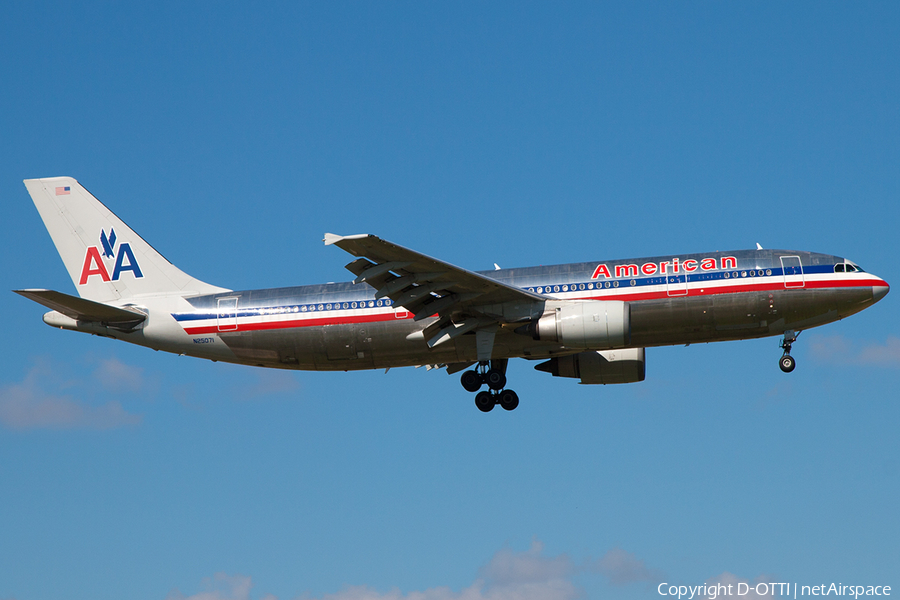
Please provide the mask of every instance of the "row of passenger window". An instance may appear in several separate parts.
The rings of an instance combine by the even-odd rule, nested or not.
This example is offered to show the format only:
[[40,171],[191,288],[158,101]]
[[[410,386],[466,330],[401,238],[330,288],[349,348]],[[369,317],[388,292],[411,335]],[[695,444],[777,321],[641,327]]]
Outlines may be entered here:
[[[540,286],[527,288],[529,292],[548,293],[571,292],[607,288],[618,288],[621,283],[617,280],[604,282],[554,285],[555,286]],[[739,271],[702,274],[698,276],[693,276],[693,280],[706,280],[770,276],[772,275],[772,269],[760,270]],[[639,281],[642,285],[658,285],[666,282],[666,277],[656,277],[628,280],[630,286],[637,286]],[[669,277],[670,283],[685,283],[684,275]]]
[[260,315],[274,314],[316,312],[323,311],[364,308],[391,307],[391,300],[387,299],[381,299],[379,300],[359,301],[336,303],[325,303],[265,308],[261,308],[257,309]]

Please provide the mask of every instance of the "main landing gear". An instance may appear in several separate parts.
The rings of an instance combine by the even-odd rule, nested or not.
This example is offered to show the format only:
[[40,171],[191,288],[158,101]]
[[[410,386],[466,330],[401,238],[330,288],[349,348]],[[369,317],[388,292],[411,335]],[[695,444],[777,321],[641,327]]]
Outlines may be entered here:
[[780,344],[780,346],[784,352],[779,362],[779,365],[782,371],[786,373],[790,373],[795,369],[796,363],[795,359],[790,354],[791,348],[793,343],[798,337],[800,332],[789,331],[785,331],[783,339]]
[[[519,403],[518,395],[512,390],[504,389],[507,382],[505,373],[507,364],[507,359],[492,361],[481,361],[476,369],[465,371],[461,376],[461,384],[468,392],[477,392],[475,399],[476,406],[483,412],[489,412],[498,404],[507,411],[515,410]],[[488,385],[489,391],[479,391],[484,384]]]

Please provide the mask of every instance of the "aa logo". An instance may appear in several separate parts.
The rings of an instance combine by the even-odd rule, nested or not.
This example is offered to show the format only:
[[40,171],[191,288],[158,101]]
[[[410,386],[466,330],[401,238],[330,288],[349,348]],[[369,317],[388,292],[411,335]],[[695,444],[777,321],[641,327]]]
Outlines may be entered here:
[[[120,243],[116,253],[116,235],[112,227],[108,236],[105,231],[101,230],[100,239],[102,250],[96,246],[87,248],[80,279],[79,286],[87,283],[90,276],[99,275],[103,282],[118,281],[123,272],[131,271],[135,278],[142,278],[143,275],[129,243]],[[111,276],[103,258],[109,259],[116,258]]]

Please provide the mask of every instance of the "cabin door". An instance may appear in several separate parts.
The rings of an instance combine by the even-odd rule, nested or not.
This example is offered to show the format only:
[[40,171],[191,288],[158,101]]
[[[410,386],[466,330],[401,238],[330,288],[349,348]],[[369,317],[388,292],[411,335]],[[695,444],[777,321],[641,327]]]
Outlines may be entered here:
[[227,298],[219,298],[218,302],[217,319],[218,331],[237,331],[237,326],[236,311],[238,300],[237,296]]
[[785,288],[804,288],[805,284],[801,260],[799,256],[781,256],[780,259],[782,266]]

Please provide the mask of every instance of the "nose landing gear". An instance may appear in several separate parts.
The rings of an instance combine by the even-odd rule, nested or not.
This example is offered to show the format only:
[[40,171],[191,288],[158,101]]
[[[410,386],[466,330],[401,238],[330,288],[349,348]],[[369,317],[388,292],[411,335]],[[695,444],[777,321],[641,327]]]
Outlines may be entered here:
[[507,411],[515,410],[519,403],[518,395],[513,391],[505,388],[507,381],[505,373],[507,364],[507,359],[492,361],[481,361],[476,369],[465,371],[461,376],[461,384],[468,392],[476,392],[486,383],[490,391],[481,391],[476,394],[475,401],[477,408],[483,412],[489,412],[498,404]]
[[783,339],[780,344],[780,346],[784,352],[779,362],[779,366],[783,372],[788,373],[792,372],[796,366],[796,361],[790,354],[791,348],[793,343],[798,337],[800,332],[789,331],[785,331]]

